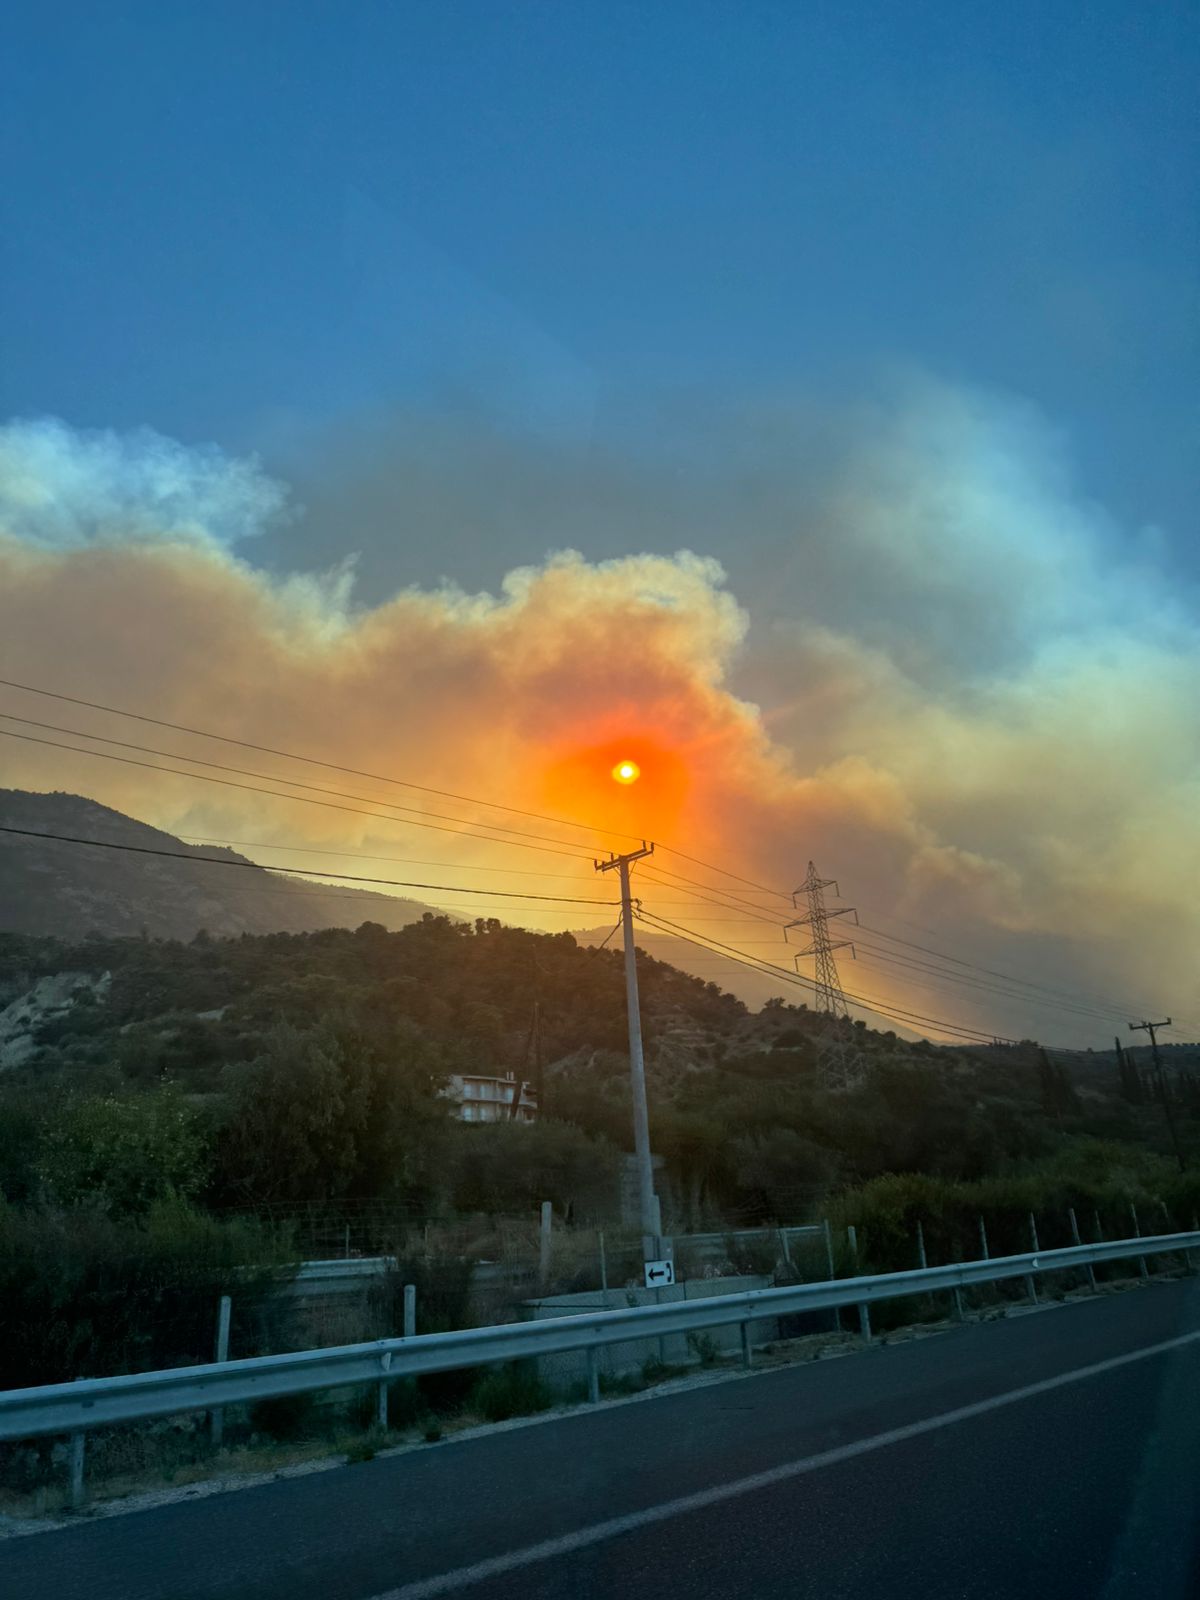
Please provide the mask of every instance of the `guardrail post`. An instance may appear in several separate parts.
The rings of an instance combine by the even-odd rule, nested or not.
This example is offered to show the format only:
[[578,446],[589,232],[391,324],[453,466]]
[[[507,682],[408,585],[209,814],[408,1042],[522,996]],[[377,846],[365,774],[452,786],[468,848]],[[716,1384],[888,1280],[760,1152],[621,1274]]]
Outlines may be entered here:
[[[1081,1247],[1082,1241],[1074,1207],[1070,1207],[1068,1212],[1073,1244]],[[1097,1287],[1094,1269],[1093,1265],[1089,1262],[1085,1265],[1085,1269],[1091,1290],[1095,1292]]]
[[[1029,1222],[1032,1252],[1036,1255],[1039,1250],[1036,1222],[1033,1212],[1029,1212]],[[1031,1301],[1035,1304],[1039,1303],[1036,1285],[1034,1277],[1031,1273],[1026,1279],[1027,1292]]]
[[[1140,1226],[1136,1204],[1131,1199],[1130,1204],[1131,1219],[1133,1224],[1135,1238],[1141,1238]],[[1148,1278],[1148,1268],[1145,1256],[1143,1255],[1138,1257],[1140,1274],[1143,1279]]]
[[[223,1295],[219,1299],[214,1359],[218,1364],[228,1359],[231,1314],[231,1296]],[[223,1439],[223,1408],[217,1407],[210,1412],[210,1430],[211,1442],[214,1447],[219,1447]]]
[[403,1337],[408,1338],[415,1336],[416,1330],[416,1286],[412,1284],[405,1284],[403,1291]]
[[[831,1283],[835,1277],[835,1270],[831,1228],[828,1218],[824,1218],[822,1223],[827,1260],[828,1278]],[[840,1307],[834,1307],[834,1327],[837,1332],[842,1331],[842,1324]]]
[[922,1220],[917,1219],[916,1227],[917,1231],[917,1249],[919,1268],[926,1271],[928,1265]]
[[84,1470],[85,1448],[85,1433],[81,1431],[71,1433],[69,1467],[70,1474],[69,1491],[69,1502],[71,1509],[78,1510],[83,1506],[85,1499]]
[[750,1339],[750,1329],[748,1321],[744,1320],[740,1323],[741,1345],[743,1366],[749,1368],[752,1364],[752,1351]]
[[983,1260],[990,1260],[988,1238],[985,1221],[981,1213],[978,1218],[978,1224],[980,1237],[982,1256]]
[[587,1368],[588,1398],[590,1403],[594,1404],[598,1403],[600,1398],[599,1379],[598,1350],[595,1345],[588,1345],[587,1350]]
[[[381,1378],[378,1384],[377,1399],[377,1424],[381,1430],[386,1430],[388,1425],[388,1382],[386,1376]],[[391,1363],[391,1351],[385,1351],[381,1357],[381,1370],[385,1374],[389,1371]]]
[[608,1281],[604,1230],[598,1230],[599,1263],[600,1273],[600,1284],[602,1292],[607,1292],[609,1286]]
[[[869,1311],[867,1302],[860,1302],[857,1307],[861,1339],[866,1343],[870,1343],[872,1336]],[[847,1234],[855,1274],[857,1277],[859,1268],[857,1237],[857,1231],[855,1225],[848,1225]]]
[[544,1200],[541,1204],[540,1219],[539,1257],[539,1285],[544,1290],[549,1279],[552,1247],[552,1203]]
[[792,1262],[788,1237],[788,1232],[786,1228],[781,1227],[778,1231],[781,1249],[782,1258],[790,1274],[792,1267]]

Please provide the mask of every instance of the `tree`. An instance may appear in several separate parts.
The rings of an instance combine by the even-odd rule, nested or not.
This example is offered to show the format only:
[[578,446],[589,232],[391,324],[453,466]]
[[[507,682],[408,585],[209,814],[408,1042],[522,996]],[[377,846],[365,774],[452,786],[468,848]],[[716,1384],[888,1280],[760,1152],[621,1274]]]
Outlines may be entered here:
[[528,1124],[504,1122],[457,1130],[449,1151],[451,1197],[460,1212],[532,1213],[543,1200],[550,1200],[560,1212],[578,1219],[588,1216],[602,1217],[609,1213],[616,1197],[618,1163],[616,1150],[605,1141],[589,1137],[580,1129],[563,1122],[549,1121]]
[[1141,1079],[1136,1067],[1118,1039],[1115,1040],[1121,1095],[1126,1101],[1135,1105],[1143,1103],[1144,1097]]
[[350,1196],[373,1197],[400,1192],[421,1181],[428,1168],[430,1130],[447,1120],[449,1103],[436,1097],[440,1079],[433,1053],[420,1032],[367,1006],[329,1016],[317,1026],[304,1029],[280,1022],[265,1035],[263,1051],[254,1060],[227,1067],[222,1079],[226,1096],[226,1115],[220,1142],[220,1184],[229,1196],[243,1200],[322,1201]]
[[207,1176],[211,1156],[209,1132],[200,1113],[186,1101],[175,1085],[167,1084],[149,1093],[69,1098],[44,1128],[37,1172],[48,1198],[63,1206],[93,1205],[119,1216],[145,1213],[155,1203],[168,1198],[190,1199],[199,1193]]
[[1047,1115],[1059,1118],[1065,1113],[1077,1112],[1079,1105],[1078,1096],[1063,1066],[1051,1062],[1045,1048],[1038,1048],[1038,1077],[1043,1109]]

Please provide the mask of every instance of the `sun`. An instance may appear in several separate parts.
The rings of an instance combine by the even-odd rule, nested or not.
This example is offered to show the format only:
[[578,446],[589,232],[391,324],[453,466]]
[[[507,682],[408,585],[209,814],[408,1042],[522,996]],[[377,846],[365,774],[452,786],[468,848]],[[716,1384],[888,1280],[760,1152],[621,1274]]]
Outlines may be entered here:
[[618,762],[612,769],[612,777],[616,782],[626,785],[636,782],[640,776],[640,768],[635,761],[626,759]]

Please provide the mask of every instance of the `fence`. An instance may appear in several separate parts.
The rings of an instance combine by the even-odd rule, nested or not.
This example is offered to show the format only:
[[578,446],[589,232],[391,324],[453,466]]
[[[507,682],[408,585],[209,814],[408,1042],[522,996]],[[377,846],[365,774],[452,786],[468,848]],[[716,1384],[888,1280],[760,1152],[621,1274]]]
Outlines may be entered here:
[[0,1441],[58,1434],[72,1434],[72,1500],[82,1499],[83,1445],[85,1430],[189,1411],[204,1410],[358,1384],[386,1385],[398,1379],[579,1350],[587,1353],[590,1397],[598,1399],[598,1348],[630,1339],[701,1332],[708,1328],[738,1324],[744,1362],[751,1363],[750,1324],[764,1318],[964,1289],[976,1285],[1088,1267],[1104,1262],[1181,1252],[1191,1266],[1190,1250],[1200,1247],[1200,1231],[1120,1240],[907,1271],[763,1289],[705,1299],[612,1310],[210,1364],[0,1392]]

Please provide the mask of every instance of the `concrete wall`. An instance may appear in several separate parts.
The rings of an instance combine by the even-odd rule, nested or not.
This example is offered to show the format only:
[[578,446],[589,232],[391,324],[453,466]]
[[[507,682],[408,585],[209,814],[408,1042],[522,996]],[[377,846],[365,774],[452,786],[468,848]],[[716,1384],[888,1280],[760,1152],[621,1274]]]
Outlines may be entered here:
[[[704,1298],[771,1287],[774,1280],[763,1275],[691,1280],[662,1290],[614,1289],[540,1298],[524,1302],[519,1309],[523,1320],[536,1320],[588,1312]],[[615,1376],[639,1373],[646,1362],[657,1361],[680,1366],[697,1363],[698,1355],[682,1333],[661,1337],[643,1337],[600,1348],[598,1357],[600,1373]],[[579,1351],[538,1358],[539,1375],[550,1385],[564,1388],[587,1378],[587,1353]],[[702,1330],[721,1354],[737,1354],[741,1348],[738,1323]],[[757,1318],[750,1323],[751,1344],[760,1346],[779,1339],[777,1320],[773,1318]]]

